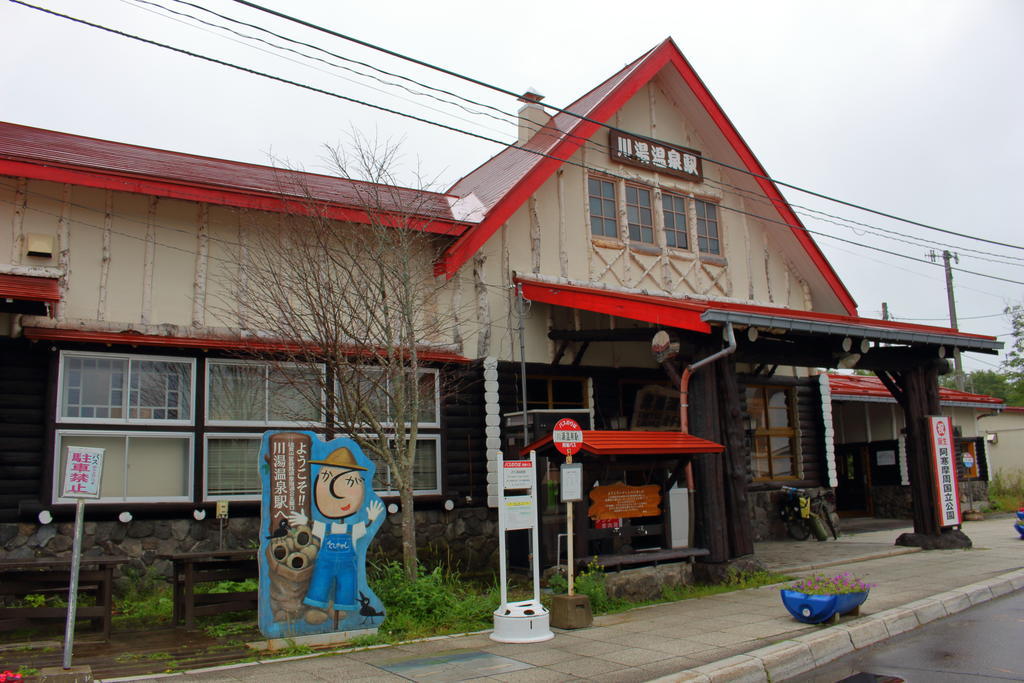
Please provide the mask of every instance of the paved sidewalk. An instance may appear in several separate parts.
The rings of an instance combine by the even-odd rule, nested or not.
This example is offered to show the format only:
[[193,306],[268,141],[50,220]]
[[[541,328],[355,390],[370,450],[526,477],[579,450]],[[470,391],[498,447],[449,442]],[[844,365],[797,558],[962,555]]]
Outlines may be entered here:
[[555,630],[555,639],[543,643],[514,645],[493,642],[486,633],[439,638],[392,646],[218,668],[167,677],[174,683],[289,680],[316,681],[466,681],[652,681],[697,681],[778,680],[794,676],[847,653],[1005,593],[1024,588],[1024,547],[1009,516],[965,524],[964,529],[974,542],[974,550],[908,552],[891,544],[902,530],[868,532],[843,537],[837,542],[784,542],[758,545],[757,552],[769,565],[796,573],[827,564],[830,572],[849,571],[876,585],[859,618],[844,618],[839,626],[810,626],[794,621],[782,607],[777,587],[765,587],[637,609],[630,612],[595,618],[592,628],[572,631]]

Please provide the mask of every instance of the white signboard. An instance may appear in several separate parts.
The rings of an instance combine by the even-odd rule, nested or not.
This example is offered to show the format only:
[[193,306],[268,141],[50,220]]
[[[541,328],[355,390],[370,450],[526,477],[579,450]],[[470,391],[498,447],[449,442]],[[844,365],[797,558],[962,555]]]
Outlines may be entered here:
[[889,466],[896,465],[896,452],[893,450],[881,450],[876,452],[876,464],[879,466]]
[[507,496],[502,499],[505,515],[505,530],[515,530],[530,529],[535,526],[536,514],[532,495],[524,496]]
[[69,446],[65,466],[61,496],[68,498],[99,498],[100,492],[103,456],[106,449]]
[[582,489],[582,463],[573,463],[571,464],[562,464],[560,468],[561,480],[561,502],[574,502],[583,500]]
[[504,490],[532,489],[534,484],[534,474],[533,463],[529,460],[503,461]]
[[935,478],[937,495],[937,514],[940,527],[947,527],[961,524],[961,519],[956,469],[954,460],[955,456],[951,418],[947,417],[928,416],[929,441],[933,464],[933,473]]

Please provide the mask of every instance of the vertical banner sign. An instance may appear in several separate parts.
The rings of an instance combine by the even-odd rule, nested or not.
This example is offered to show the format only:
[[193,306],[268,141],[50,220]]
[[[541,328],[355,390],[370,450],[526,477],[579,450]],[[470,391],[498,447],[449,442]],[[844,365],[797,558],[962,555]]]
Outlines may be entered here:
[[938,416],[928,416],[929,441],[933,463],[933,474],[936,482],[938,523],[940,527],[947,527],[961,524],[961,516],[953,440],[953,432],[951,418]]
[[84,521],[84,498],[98,498],[101,490],[104,449],[68,446],[62,485],[62,497],[77,498],[68,599],[68,603],[62,667],[67,670],[71,668],[81,557],[81,551]]
[[258,458],[262,487],[259,605],[259,629],[267,638],[282,638],[336,632],[375,632],[385,615],[384,606],[367,584],[365,566],[367,548],[384,521],[384,504],[373,489],[374,464],[354,441],[343,437],[324,443],[313,431],[265,432]]

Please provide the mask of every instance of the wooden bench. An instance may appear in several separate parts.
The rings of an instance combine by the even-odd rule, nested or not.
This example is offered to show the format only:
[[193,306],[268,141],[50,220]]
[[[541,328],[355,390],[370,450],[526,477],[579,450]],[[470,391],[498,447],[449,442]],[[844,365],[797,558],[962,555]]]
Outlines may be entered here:
[[646,565],[656,566],[660,563],[675,562],[682,560],[691,560],[696,557],[709,555],[708,549],[686,547],[688,548],[680,548],[664,549],[595,556],[585,556],[578,558],[575,563],[578,571],[586,568],[594,560],[608,571],[617,571],[628,568]]
[[236,581],[258,577],[259,573],[255,549],[166,554],[159,557],[172,562],[173,604],[173,624],[177,625],[183,622],[188,629],[194,627],[196,617],[213,615],[227,612],[258,609],[258,591],[236,591],[221,593],[195,593],[198,584],[223,581]]
[[[59,594],[66,599],[71,577],[71,558],[37,558],[20,560],[0,560],[0,596],[23,599],[27,595],[37,594],[48,595]],[[109,640],[112,626],[112,590],[114,569],[130,560],[123,557],[82,557],[79,573],[79,594],[93,596],[96,604],[88,605],[77,604],[76,615],[77,619],[89,619],[99,630],[105,640]],[[0,607],[0,631],[8,631],[55,622],[66,622],[67,607],[31,606],[18,607]]]

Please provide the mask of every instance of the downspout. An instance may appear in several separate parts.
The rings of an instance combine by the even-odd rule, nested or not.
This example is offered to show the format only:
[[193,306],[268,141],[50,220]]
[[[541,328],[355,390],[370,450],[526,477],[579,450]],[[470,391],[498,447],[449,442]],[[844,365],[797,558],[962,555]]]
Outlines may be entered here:
[[[679,381],[680,405],[680,424],[682,433],[689,434],[688,419],[688,385],[693,372],[702,367],[734,353],[738,349],[732,322],[726,322],[726,332],[728,343],[726,347],[702,359],[690,364],[684,369]],[[687,487],[690,491],[694,491],[694,482],[692,464],[688,463],[685,469]]]

